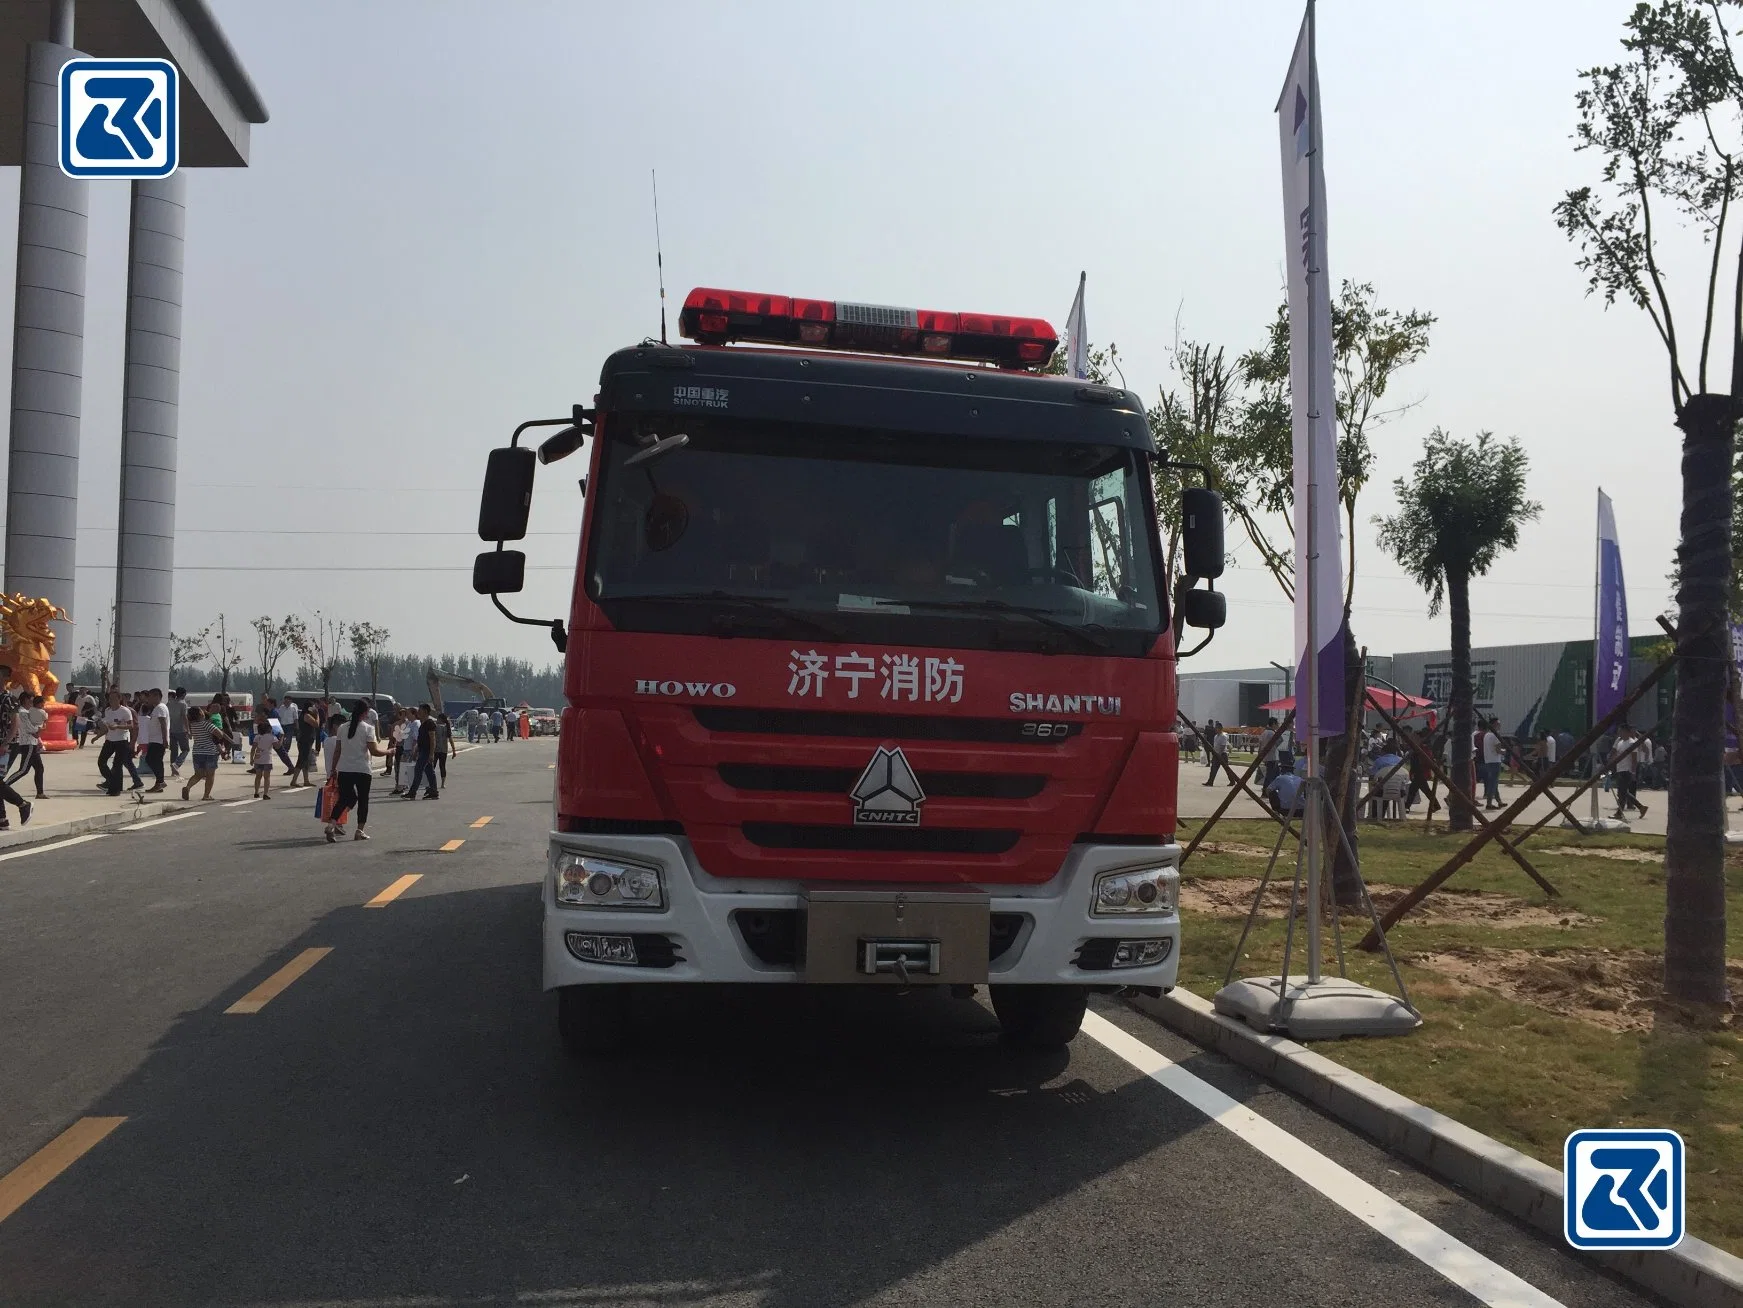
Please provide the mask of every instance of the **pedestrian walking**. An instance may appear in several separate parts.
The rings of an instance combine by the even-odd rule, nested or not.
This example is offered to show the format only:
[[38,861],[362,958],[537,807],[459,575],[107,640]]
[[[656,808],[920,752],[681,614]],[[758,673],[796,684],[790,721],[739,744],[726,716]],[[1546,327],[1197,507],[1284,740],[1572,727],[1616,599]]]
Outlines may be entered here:
[[[0,663],[0,740],[8,739],[12,736],[19,709],[18,701],[11,692],[12,667]],[[0,831],[11,830],[5,805],[10,805],[18,810],[20,827],[27,825],[31,816],[33,805],[18,794],[8,782],[0,780]]]
[[136,723],[132,710],[123,704],[121,693],[112,688],[107,695],[108,702],[101,719],[105,740],[99,755],[98,766],[103,778],[102,788],[112,797],[122,794],[122,772],[124,763],[130,763],[137,732]]
[[263,729],[257,724],[256,734],[252,743],[251,766],[254,779],[253,793],[256,798],[267,799],[271,797],[270,784],[275,766],[274,761],[278,737],[269,729]]
[[11,770],[6,779],[7,784],[15,786],[27,770],[33,773],[35,796],[38,800],[45,797],[41,734],[48,720],[44,696],[30,696],[28,703],[21,703],[18,713],[18,745],[15,749]]
[[504,724],[503,712],[499,709],[491,711],[490,720],[490,738],[492,743],[499,743],[502,739]]
[[278,702],[276,714],[271,712],[272,699],[268,698],[266,702],[269,707],[269,715],[279,723],[276,733],[275,752],[285,768],[285,775],[294,778],[297,768],[292,758],[291,749],[296,737],[296,727],[300,712],[299,705],[287,695]]
[[447,788],[447,762],[458,753],[451,722],[447,714],[439,714],[436,719],[437,740],[435,750],[435,754],[442,790]]
[[365,827],[368,820],[370,790],[373,779],[373,758],[386,758],[390,751],[377,742],[376,727],[367,721],[368,706],[363,700],[353,702],[349,723],[335,734],[336,746],[329,775],[336,777],[338,784],[338,804],[333,820],[326,825],[326,838],[329,843],[336,841],[340,833],[339,823],[353,810],[358,814],[353,840],[368,840]]
[[1483,728],[1480,736],[1481,748],[1482,778],[1484,789],[1484,810],[1498,809],[1503,806],[1499,788],[1504,752],[1499,730],[1499,719],[1490,719]]
[[77,748],[83,748],[91,732],[95,726],[98,715],[98,704],[96,699],[88,689],[78,701],[78,712],[75,721],[79,726],[77,741]]
[[416,720],[411,724],[415,729],[413,748],[414,766],[410,783],[405,792],[405,799],[418,799],[420,783],[424,786],[422,799],[439,799],[436,761],[438,753],[439,728],[431,713],[430,704],[419,704]]
[[396,750],[394,760],[394,795],[402,795],[407,793],[404,781],[404,768],[414,760],[419,726],[418,720],[411,709],[401,710],[395,732]]
[[188,730],[188,712],[187,693],[185,688],[177,687],[172,691],[167,704],[169,720],[169,752],[171,776],[181,776],[181,767],[188,757],[190,745]]
[[142,702],[138,710],[140,717],[140,739],[147,768],[153,775],[154,783],[146,793],[161,793],[166,787],[165,767],[169,740],[169,711],[160,688],[153,688],[141,697]]
[[1634,807],[1642,818],[1647,815],[1647,807],[1637,800],[1637,772],[1642,754],[1643,740],[1631,724],[1624,723],[1619,729],[1610,756],[1616,805],[1615,819],[1622,819],[1626,808]]
[[1208,777],[1204,785],[1208,787],[1214,784],[1220,768],[1228,777],[1228,781],[1231,786],[1236,784],[1236,778],[1229,763],[1230,742],[1226,731],[1221,724],[1213,720],[1210,725],[1210,764]]
[[321,706],[316,702],[303,707],[295,721],[296,754],[291,786],[307,786],[312,784],[312,770],[315,764],[317,739],[321,728]]
[[183,801],[189,800],[193,785],[204,782],[203,800],[210,801],[221,752],[234,748],[234,739],[226,729],[222,706],[212,701],[203,708],[191,709],[188,718],[188,727],[192,773],[185,783],[182,792]]

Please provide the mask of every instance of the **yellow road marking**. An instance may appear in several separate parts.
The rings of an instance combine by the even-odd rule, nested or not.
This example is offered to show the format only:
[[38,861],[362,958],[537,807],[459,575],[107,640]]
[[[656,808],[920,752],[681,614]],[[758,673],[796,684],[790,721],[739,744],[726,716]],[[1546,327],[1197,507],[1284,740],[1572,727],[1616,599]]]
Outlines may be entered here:
[[470,825],[471,829],[479,829],[487,825],[493,820],[492,816],[482,816]]
[[465,843],[464,839],[452,839],[447,842],[441,847],[440,852],[452,852],[457,850]]
[[0,1180],[0,1221],[3,1221],[127,1119],[121,1116],[81,1118]]
[[363,906],[369,908],[383,908],[396,899],[420,879],[422,874],[406,874],[388,886]]
[[270,1002],[332,951],[330,947],[315,947],[304,951],[227,1009],[226,1014],[254,1014],[259,1012]]

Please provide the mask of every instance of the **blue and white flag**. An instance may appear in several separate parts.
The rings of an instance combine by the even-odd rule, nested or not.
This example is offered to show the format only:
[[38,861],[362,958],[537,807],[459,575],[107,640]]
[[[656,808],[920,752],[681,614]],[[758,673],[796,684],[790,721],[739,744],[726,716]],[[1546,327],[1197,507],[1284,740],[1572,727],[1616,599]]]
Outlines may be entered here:
[[1312,736],[1337,736],[1346,731],[1342,618],[1341,538],[1330,294],[1326,255],[1325,200],[1319,95],[1314,40],[1314,9],[1310,0],[1278,106],[1286,235],[1294,476],[1296,686],[1306,686],[1310,660],[1314,671]]
[[1594,724],[1609,714],[1628,694],[1630,647],[1623,568],[1611,499],[1600,490],[1598,494],[1598,585],[1595,638],[1593,716]]
[[1067,350],[1067,374],[1077,379],[1088,379],[1088,340],[1085,319],[1084,298],[1086,273],[1080,271],[1080,282],[1066,322]]

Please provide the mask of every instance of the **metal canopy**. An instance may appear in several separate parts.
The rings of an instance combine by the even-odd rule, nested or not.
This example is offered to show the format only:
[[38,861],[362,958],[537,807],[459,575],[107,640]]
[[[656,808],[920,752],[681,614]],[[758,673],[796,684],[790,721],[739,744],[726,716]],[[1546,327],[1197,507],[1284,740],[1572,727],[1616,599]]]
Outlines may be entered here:
[[[250,124],[266,123],[268,115],[258,93],[203,0],[76,0],[75,39],[78,50],[99,57],[166,58],[181,70],[181,165],[194,167],[243,167],[248,163]],[[50,38],[52,0],[0,0],[0,165],[19,166],[22,162],[24,94],[28,44]]]

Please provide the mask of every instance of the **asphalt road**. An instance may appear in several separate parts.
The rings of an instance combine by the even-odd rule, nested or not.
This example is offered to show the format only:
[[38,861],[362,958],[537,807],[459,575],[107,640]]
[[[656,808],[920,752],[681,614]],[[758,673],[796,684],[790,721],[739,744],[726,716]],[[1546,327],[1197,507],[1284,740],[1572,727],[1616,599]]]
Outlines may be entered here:
[[[43,1305],[615,1305],[805,1308],[821,1305],[1466,1305],[1484,1302],[1610,1306],[1653,1302],[1249,1075],[1106,1000],[1068,1053],[1037,1057],[1005,1047],[984,1004],[929,995],[764,989],[648,993],[638,1051],[590,1066],[565,1060],[555,1039],[553,1002],[539,992],[538,897],[555,748],[532,741],[463,754],[440,802],[377,800],[370,843],[326,846],[301,792],[0,860],[0,1214],[0,1303]],[[254,1013],[226,1012],[307,950],[329,950]],[[1132,1064],[1169,1059],[1198,1106]],[[419,878],[383,908],[362,905],[411,874]],[[1470,1291],[1432,1267],[1435,1239]],[[1370,1193],[1364,1221],[1333,1197]]]

